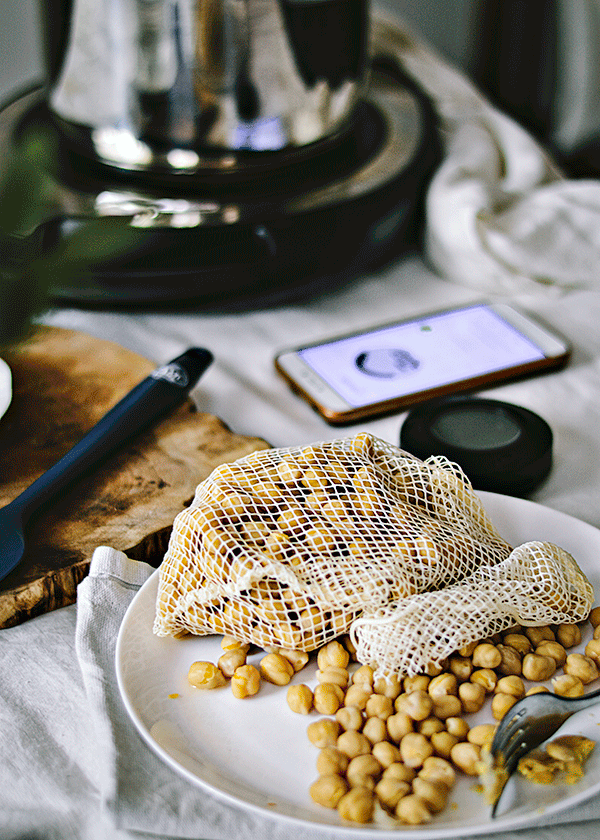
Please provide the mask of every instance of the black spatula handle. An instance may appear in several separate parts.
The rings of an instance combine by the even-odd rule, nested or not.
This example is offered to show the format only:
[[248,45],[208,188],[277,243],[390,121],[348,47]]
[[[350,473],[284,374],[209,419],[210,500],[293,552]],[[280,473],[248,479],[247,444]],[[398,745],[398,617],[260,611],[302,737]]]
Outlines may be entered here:
[[184,401],[191,390],[212,361],[213,357],[209,350],[198,348],[191,348],[167,364],[159,367],[124,397],[68,452],[53,466],[28,487],[10,506],[14,513],[19,514],[23,524],[39,508],[85,474],[88,470]]

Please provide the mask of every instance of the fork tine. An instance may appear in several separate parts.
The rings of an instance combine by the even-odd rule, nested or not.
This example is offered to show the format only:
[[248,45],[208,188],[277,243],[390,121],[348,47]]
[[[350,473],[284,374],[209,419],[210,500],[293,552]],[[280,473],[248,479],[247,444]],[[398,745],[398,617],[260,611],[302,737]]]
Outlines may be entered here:
[[505,747],[512,741],[519,731],[523,729],[524,725],[524,718],[528,709],[518,702],[501,721],[494,735],[491,747],[491,753],[494,760],[498,754],[505,755]]
[[502,783],[496,787],[496,798],[492,805],[491,815],[494,819],[501,796],[508,781],[515,771],[521,759],[558,730],[564,721],[564,718],[559,721],[554,715],[549,726],[547,720],[542,719],[531,726],[523,726],[515,731],[512,739],[509,743],[506,752],[500,751],[493,757],[494,767],[503,771],[502,776]]
[[492,806],[492,817],[494,816],[501,796],[508,780],[517,767],[520,759],[554,734],[571,715],[598,703],[600,696],[600,689],[580,697],[570,698],[555,695],[549,692],[528,695],[517,702],[501,721],[495,734],[489,753],[489,783],[488,792]]
[[572,713],[535,716],[536,706],[543,710],[546,700],[541,695],[538,701],[535,695],[520,700],[500,723],[494,737],[490,752],[493,767],[500,772],[501,783],[497,781],[491,815],[494,818],[502,794],[510,776],[514,773],[521,758],[553,734]]

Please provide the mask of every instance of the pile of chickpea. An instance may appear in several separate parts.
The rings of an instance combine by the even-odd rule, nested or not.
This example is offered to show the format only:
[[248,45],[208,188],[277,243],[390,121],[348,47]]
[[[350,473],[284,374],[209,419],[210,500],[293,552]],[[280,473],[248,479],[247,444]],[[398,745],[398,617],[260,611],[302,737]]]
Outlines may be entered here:
[[[527,694],[551,690],[540,683],[549,681],[555,694],[572,697],[584,695],[587,685],[600,677],[600,606],[590,612],[593,635],[582,652],[568,652],[583,643],[580,624],[536,627],[515,626],[484,641],[472,643],[424,675],[375,679],[373,668],[356,662],[355,651],[347,635],[330,642],[317,651],[317,684],[311,689],[307,684],[290,684],[293,676],[308,664],[309,654],[280,648],[266,653],[257,667],[247,663],[249,646],[225,636],[222,643],[224,652],[217,664],[197,661],[189,668],[188,681],[199,688],[218,688],[230,680],[233,694],[240,699],[257,694],[262,680],[287,687],[287,704],[294,713],[322,715],[307,726],[308,739],[319,751],[316,762],[318,777],[310,787],[310,797],[321,806],[336,809],[342,819],[355,823],[370,823],[378,813],[410,826],[426,823],[445,808],[458,772],[477,778],[482,770],[482,754],[489,749],[497,723],[470,725],[463,715],[479,712],[490,698],[492,718],[498,723],[516,701]],[[544,782],[530,770],[529,779]],[[525,681],[538,684],[528,689]]]

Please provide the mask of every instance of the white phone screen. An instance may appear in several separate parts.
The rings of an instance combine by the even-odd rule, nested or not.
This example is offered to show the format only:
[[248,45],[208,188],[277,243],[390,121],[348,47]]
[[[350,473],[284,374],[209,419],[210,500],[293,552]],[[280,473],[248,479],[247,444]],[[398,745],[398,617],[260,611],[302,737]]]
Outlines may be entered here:
[[460,381],[542,359],[545,355],[538,346],[485,304],[478,304],[461,309],[424,316],[413,321],[377,329],[371,332],[300,349],[299,354],[308,365],[352,406],[359,407]]

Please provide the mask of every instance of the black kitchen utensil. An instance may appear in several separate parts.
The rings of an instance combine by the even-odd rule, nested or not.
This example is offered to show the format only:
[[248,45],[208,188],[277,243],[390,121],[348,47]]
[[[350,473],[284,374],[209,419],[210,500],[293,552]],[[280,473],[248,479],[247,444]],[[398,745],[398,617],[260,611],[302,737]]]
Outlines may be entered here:
[[156,369],[113,407],[87,434],[52,467],[43,474],[12,502],[0,510],[0,580],[10,573],[22,559],[25,549],[25,537],[23,531],[28,521],[37,511],[119,447],[183,402],[213,359],[211,352],[201,348],[191,348],[171,362]]

